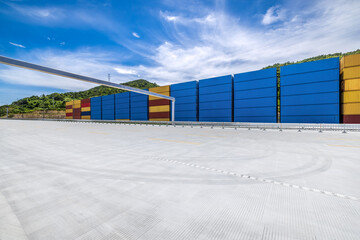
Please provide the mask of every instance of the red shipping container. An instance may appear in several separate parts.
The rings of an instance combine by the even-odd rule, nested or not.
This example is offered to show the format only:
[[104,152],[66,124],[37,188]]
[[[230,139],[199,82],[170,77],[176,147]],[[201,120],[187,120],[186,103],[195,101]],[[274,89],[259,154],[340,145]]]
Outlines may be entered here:
[[360,115],[343,115],[343,123],[349,124],[347,123],[354,124],[360,124]]
[[153,113],[149,113],[149,118],[170,118],[170,112],[151,112]]
[[90,103],[91,102],[90,98],[88,99],[83,99],[82,98],[81,103]]
[[155,106],[168,105],[170,104],[170,100],[164,99],[158,99],[154,100],[149,100],[149,106]]
[[72,113],[66,113],[66,117],[70,116],[74,116],[73,115]]
[[81,107],[83,108],[84,107],[90,107],[90,102],[88,103],[81,103]]

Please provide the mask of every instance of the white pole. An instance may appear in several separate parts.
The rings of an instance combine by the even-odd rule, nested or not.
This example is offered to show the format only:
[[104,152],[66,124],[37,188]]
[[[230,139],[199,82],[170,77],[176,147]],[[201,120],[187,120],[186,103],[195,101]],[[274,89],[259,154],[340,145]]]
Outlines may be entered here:
[[174,123],[175,119],[175,100],[176,99],[172,100],[172,120]]

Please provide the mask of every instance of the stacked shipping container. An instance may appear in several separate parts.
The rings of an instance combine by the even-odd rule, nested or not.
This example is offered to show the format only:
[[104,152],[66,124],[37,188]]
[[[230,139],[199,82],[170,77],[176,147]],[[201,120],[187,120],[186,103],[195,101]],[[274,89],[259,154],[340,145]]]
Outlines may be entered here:
[[102,120],[115,120],[115,94],[111,94],[113,95],[102,96]]
[[198,113],[197,115],[198,109],[198,85],[197,81],[193,81],[189,82],[176,84],[170,86],[171,94],[172,97],[175,97],[176,101],[175,102],[175,121],[198,121]]
[[91,100],[89,99],[82,99],[81,102],[81,119],[91,119]]
[[130,95],[130,119],[133,120],[148,120],[148,96],[146,95],[133,92],[131,92]]
[[73,103],[73,119],[81,119],[81,100],[74,100]]
[[267,69],[239,74],[234,75],[234,122],[270,122],[274,123],[277,122],[277,75],[276,68]]
[[[152,121],[170,121],[170,101],[166,99],[150,96],[148,97],[149,101],[149,120]],[[148,90],[151,92],[158,93],[166,96],[170,96],[170,86],[161,86],[163,87],[159,87],[151,88]]]
[[121,93],[115,94],[115,119],[118,120],[130,120],[130,92],[125,92]]
[[[343,58],[339,70],[339,59],[335,58],[285,66],[280,68],[280,90],[278,85],[279,80],[276,76],[276,69],[268,69],[245,73],[236,74],[233,81],[232,75],[183,83],[149,89],[149,91],[175,97],[175,121],[204,121],[229,122],[233,121],[248,122],[276,122],[278,89],[280,92],[281,122],[288,123],[340,123],[340,101],[339,72],[341,72],[342,87],[341,97],[342,117],[343,123],[360,123],[360,55],[350,55]],[[170,120],[171,110],[170,101],[132,92],[118,94],[88,99],[71,101],[66,103],[66,119],[85,119],[90,119],[119,120],[148,120],[150,114],[150,120]]]
[[281,98],[281,122],[286,123],[339,123],[340,118],[339,115],[340,104],[339,99],[339,58],[331,58],[323,60],[285,66],[280,68]]
[[233,84],[233,80],[231,75],[226,75],[228,76],[217,77],[209,79],[199,80],[199,121],[222,122],[232,122],[232,112]]
[[71,102],[66,102],[66,119],[72,119],[73,117],[73,101],[69,101]]
[[93,97],[90,102],[91,108],[91,119],[97,120],[101,120],[102,118],[102,97]]
[[342,101],[342,113],[343,123],[360,123],[360,54],[356,54],[358,55],[354,55],[344,56],[341,60],[341,65],[340,74],[342,82],[342,91],[341,95]]

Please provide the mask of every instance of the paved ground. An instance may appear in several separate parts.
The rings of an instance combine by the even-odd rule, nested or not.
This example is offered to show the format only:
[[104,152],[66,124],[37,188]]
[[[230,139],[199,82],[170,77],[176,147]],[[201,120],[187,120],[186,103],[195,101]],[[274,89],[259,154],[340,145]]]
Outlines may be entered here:
[[0,120],[0,239],[166,239],[360,239],[360,133],[329,133],[285,131],[273,131],[145,126],[132,126],[104,124]]

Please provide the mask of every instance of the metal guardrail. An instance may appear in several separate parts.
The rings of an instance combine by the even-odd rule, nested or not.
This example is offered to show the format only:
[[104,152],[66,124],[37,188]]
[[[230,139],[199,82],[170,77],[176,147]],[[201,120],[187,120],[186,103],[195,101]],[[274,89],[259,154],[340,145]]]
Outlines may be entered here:
[[135,124],[140,125],[152,125],[177,127],[196,127],[205,128],[203,127],[212,128],[221,128],[223,129],[228,128],[239,129],[237,128],[250,130],[253,129],[259,129],[264,131],[269,129],[282,131],[283,130],[295,130],[299,132],[309,130],[322,132],[325,131],[340,131],[345,133],[349,131],[360,132],[360,124],[325,124],[303,123],[259,123],[237,122],[193,122],[173,121],[175,122],[167,121],[132,121],[110,120],[95,120],[73,119],[18,119],[10,118],[12,119],[3,118],[6,120],[21,120],[44,121],[73,122],[76,123],[88,123],[111,124],[126,124],[131,125]]

